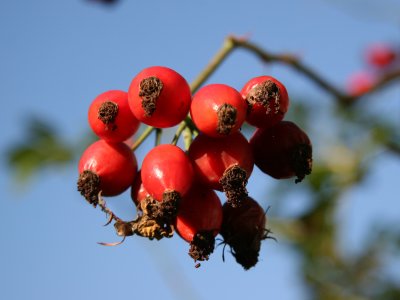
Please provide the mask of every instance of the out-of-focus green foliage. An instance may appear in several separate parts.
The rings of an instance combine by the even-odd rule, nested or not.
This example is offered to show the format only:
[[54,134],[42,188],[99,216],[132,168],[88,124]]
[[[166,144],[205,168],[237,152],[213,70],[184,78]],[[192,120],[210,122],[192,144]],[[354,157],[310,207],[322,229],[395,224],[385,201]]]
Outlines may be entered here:
[[82,150],[82,144],[87,145],[87,141],[94,139],[88,135],[85,138],[85,143],[79,143],[79,146],[75,146],[68,143],[62,139],[58,131],[52,126],[44,120],[36,118],[32,118],[27,122],[26,135],[23,140],[18,142],[10,147],[6,153],[9,165],[14,172],[17,180],[21,182],[25,182],[44,168],[55,167],[63,167],[72,163]]

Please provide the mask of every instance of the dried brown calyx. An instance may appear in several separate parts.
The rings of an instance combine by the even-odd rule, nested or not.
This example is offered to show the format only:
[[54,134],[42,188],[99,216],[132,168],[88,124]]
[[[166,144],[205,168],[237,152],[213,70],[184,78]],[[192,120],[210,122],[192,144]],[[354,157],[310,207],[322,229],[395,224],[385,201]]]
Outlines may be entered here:
[[224,192],[227,197],[227,201],[232,207],[236,207],[240,206],[242,201],[247,197],[248,193],[246,187],[248,181],[247,178],[247,172],[241,167],[238,164],[234,164],[225,170],[225,171],[219,182],[222,186]]
[[86,200],[95,207],[97,206],[98,202],[98,197],[100,190],[100,180],[99,176],[95,173],[89,170],[84,170],[79,176],[77,184],[77,189]]
[[177,215],[179,202],[181,201],[181,197],[179,193],[173,190],[171,191],[165,191],[163,194],[163,200],[160,204],[160,212],[159,219],[161,219],[164,223],[168,223],[170,224],[173,222]]
[[249,111],[251,111],[253,105],[257,103],[263,106],[266,110],[267,114],[271,113],[271,109],[269,105],[271,101],[274,101],[274,109],[273,113],[278,114],[280,111],[280,91],[278,86],[271,80],[267,80],[257,85],[252,89],[249,92],[246,98],[247,104],[248,102]]
[[163,88],[163,82],[158,78],[153,76],[144,79],[140,82],[139,89],[139,95],[142,99],[142,108],[144,109],[146,117],[149,117],[155,112],[157,100],[160,95]]
[[134,233],[132,224],[130,222],[126,222],[119,219],[115,222],[114,226],[116,230],[117,234],[117,235],[125,237],[128,236],[132,236]]
[[308,144],[301,144],[296,146],[292,153],[291,160],[291,165],[294,171],[297,178],[296,177],[295,183],[298,183],[302,181],[305,177],[307,175],[311,174],[312,168],[312,146]]
[[138,216],[136,220],[130,222],[132,228],[132,232],[140,236],[148,238],[151,240],[155,239],[159,240],[165,237],[169,238],[173,236],[173,225],[168,226],[161,224],[155,220],[146,215]]
[[193,239],[190,243],[189,255],[196,261],[204,261],[209,259],[210,254],[214,251],[215,243],[215,239],[214,235],[212,231],[202,231],[204,232],[199,232],[194,235]]
[[99,119],[105,124],[107,129],[112,131],[117,129],[116,123],[115,125],[114,123],[116,118],[118,114],[118,109],[119,111],[118,105],[115,103],[110,101],[106,101],[100,105],[98,112],[98,119]]
[[99,199],[98,204],[101,208],[108,216],[108,220],[105,226],[110,224],[115,219],[114,229],[115,228],[117,235],[124,237],[121,242],[113,243],[98,243],[105,246],[114,246],[122,244],[127,236],[137,235],[151,239],[149,240],[155,239],[159,240],[165,237],[172,237],[174,230],[170,216],[171,206],[173,206],[173,199],[169,199],[166,203],[160,202],[150,197],[148,197],[140,202],[138,208],[140,213],[135,220],[129,221],[124,221],[115,215],[107,206],[105,200],[101,197],[101,193],[99,193],[98,198]]
[[132,221],[133,230],[135,234],[152,239],[156,239],[158,240],[164,237],[170,237],[173,235],[174,227],[173,225],[177,212],[178,205],[181,198],[179,193],[175,191],[166,191],[163,195],[163,201],[158,201],[150,197],[148,197],[139,203],[139,209],[141,214],[136,220]]
[[225,103],[218,108],[217,112],[218,122],[217,127],[217,131],[219,134],[228,135],[236,124],[237,114],[237,109],[232,106],[232,105]]

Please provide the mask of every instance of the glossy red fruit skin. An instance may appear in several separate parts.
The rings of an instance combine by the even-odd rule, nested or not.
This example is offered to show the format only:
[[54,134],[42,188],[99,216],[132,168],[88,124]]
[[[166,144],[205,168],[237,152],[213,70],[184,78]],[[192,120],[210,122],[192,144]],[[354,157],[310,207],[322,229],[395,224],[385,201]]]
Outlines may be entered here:
[[296,176],[296,173],[290,161],[290,160],[293,155],[293,149],[300,145],[312,146],[310,140],[306,133],[295,124],[289,121],[282,121],[272,127],[264,129],[258,128],[254,133],[250,140],[250,145],[252,146],[255,163],[261,171],[277,179],[281,179],[290,178]]
[[137,173],[137,161],[135,156],[129,147],[123,143],[108,143],[103,140],[99,140],[90,145],[83,153],[78,164],[78,170],[80,174],[84,171],[88,170],[98,175],[100,179],[100,189],[103,196],[115,196],[122,193],[129,188],[134,180]]
[[387,67],[391,64],[393,63],[396,58],[397,55],[395,49],[393,49],[390,45],[383,43],[377,43],[369,46],[366,51],[365,55],[365,59],[368,64],[379,69],[381,69]]
[[218,109],[224,104],[232,105],[236,110],[236,121],[228,134],[238,132],[245,120],[247,109],[247,105],[242,99],[240,94],[236,89],[224,84],[210,84],[201,88],[193,97],[190,109],[190,115],[197,128],[203,133],[209,136],[216,137],[222,137],[228,135],[217,132],[218,124]]
[[[100,138],[112,143],[122,142],[130,137],[138,130],[140,123],[131,112],[128,102],[128,95],[126,92],[118,90],[110,90],[99,95],[94,99],[89,108],[88,117],[89,124],[95,134]],[[99,115],[99,109],[104,102],[112,102],[118,105],[118,112],[114,122],[107,124],[100,120]]]
[[222,222],[223,213],[222,212],[222,206],[220,200],[214,191],[206,187],[196,184],[190,190],[186,196],[182,200],[179,206],[178,213],[176,220],[176,230],[181,237],[188,242],[192,241],[195,234],[201,232],[211,231],[215,237],[219,232]]
[[[252,104],[254,105],[249,105],[249,109],[246,118],[247,123],[253,126],[261,128],[267,128],[272,126],[276,124],[283,119],[289,107],[289,98],[287,90],[285,86],[279,81],[275,78],[271,76],[261,76],[250,79],[244,86],[241,91],[241,95],[245,100],[250,91],[266,81],[269,80],[276,84],[279,90],[280,97],[279,102],[279,107],[275,107],[274,100],[269,100],[268,107],[264,107],[262,104],[258,103]],[[278,109],[277,113],[274,112]],[[267,108],[269,111],[267,114]]]
[[222,187],[219,181],[223,175],[226,169],[235,164],[237,164],[245,170],[247,174],[247,178],[249,178],[252,172],[254,164],[254,160],[251,147],[246,138],[239,132],[236,133],[223,138],[214,138],[201,134],[194,139],[188,151],[189,156],[193,163],[193,165],[196,175],[200,182],[213,189],[222,191]]
[[134,203],[136,206],[142,201],[149,197],[150,197],[150,195],[144,187],[142,182],[141,175],[141,170],[139,170],[132,185],[131,190],[131,198]]
[[183,150],[176,146],[169,144],[155,146],[151,151],[148,152],[143,161],[141,171],[141,177],[144,187],[152,197],[160,201],[163,199],[163,193],[166,191],[177,191],[182,197],[187,193],[191,186],[193,181],[194,175],[192,164],[188,157]]
[[[152,126],[159,128],[165,128],[175,126],[183,120],[189,112],[191,100],[191,93],[189,85],[183,77],[178,73],[170,68],[159,66],[154,66],[141,70],[133,79],[128,90],[129,104],[131,110],[137,119],[146,124]],[[159,96],[157,99],[156,108],[154,112],[151,116],[147,116],[145,111],[142,106],[142,99],[139,95],[140,91],[140,84],[142,80],[151,77],[157,77],[163,83],[163,87]]]

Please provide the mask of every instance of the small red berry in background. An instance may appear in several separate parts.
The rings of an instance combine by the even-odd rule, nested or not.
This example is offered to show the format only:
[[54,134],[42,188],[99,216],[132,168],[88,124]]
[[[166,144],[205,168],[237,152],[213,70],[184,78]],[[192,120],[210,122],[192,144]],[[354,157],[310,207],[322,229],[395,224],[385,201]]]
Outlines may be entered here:
[[128,91],[129,103],[131,109],[136,118],[145,124],[159,128],[165,128],[177,125],[185,118],[189,111],[191,99],[190,87],[184,78],[178,73],[170,68],[158,66],[154,66],[145,69],[136,75],[132,81]]
[[245,119],[247,109],[247,105],[243,100],[239,92],[227,85],[223,84],[210,84],[200,88],[193,98],[190,109],[190,114],[194,123],[199,130],[205,134],[214,137],[226,136],[239,131]]
[[248,81],[244,86],[241,91],[242,96],[246,101],[249,107],[246,121],[251,125],[262,128],[271,127],[283,119],[289,107],[289,97],[285,86],[279,81],[273,77],[269,76],[259,76]]
[[365,57],[366,62],[370,65],[379,69],[387,67],[393,63],[395,61],[396,57],[396,51],[393,47],[388,44],[382,43],[371,44],[366,50]]
[[97,96],[90,105],[88,115],[89,125],[98,137],[109,142],[122,142],[129,138],[138,130],[140,123],[131,112],[128,102],[128,95],[126,92],[118,90],[112,90],[103,93]]
[[192,185],[194,174],[192,164],[185,152],[177,146],[169,144],[164,144],[155,147],[147,153],[142,163],[141,176],[144,187],[153,198],[161,201],[165,201],[172,197],[175,201],[175,198],[180,198],[186,194]]
[[305,132],[292,122],[288,121],[282,121],[272,127],[263,129],[260,128],[256,130],[250,140],[253,151],[255,163],[261,171],[277,179],[281,179],[290,178],[296,176],[296,183],[301,182],[305,176],[311,174],[312,164],[312,148],[310,140]]
[[215,236],[219,233],[222,221],[222,205],[217,195],[213,190],[195,183],[186,196],[182,200],[179,206],[176,222],[176,229],[179,235],[185,240],[190,243],[189,255],[196,261],[201,261],[208,260],[210,254],[213,252],[215,243]]
[[238,263],[242,265],[245,270],[247,270],[257,264],[259,253],[261,246],[261,241],[266,238],[269,231],[265,228],[266,224],[266,214],[264,210],[254,199],[247,197],[239,208],[234,208],[226,203],[223,206],[223,220],[220,233],[224,239],[224,243],[230,246],[232,255],[233,255]]
[[125,143],[116,143],[110,144],[103,140],[99,140],[92,144],[83,152],[78,165],[79,176],[78,185],[78,189],[88,202],[96,206],[98,199],[98,195],[100,191],[105,196],[115,196],[122,193],[130,187],[137,173],[137,163],[136,158],[130,148]]
[[352,96],[357,97],[369,92],[374,85],[376,81],[376,79],[374,75],[373,74],[366,71],[361,71],[351,75],[347,83],[347,92]]
[[251,174],[254,166],[254,161],[250,144],[244,136],[239,132],[223,138],[215,138],[202,134],[198,135],[193,141],[189,149],[188,154],[192,161],[196,175],[202,183],[211,188],[225,192],[229,203],[234,206],[240,205],[241,200],[248,196],[246,188],[247,181]]

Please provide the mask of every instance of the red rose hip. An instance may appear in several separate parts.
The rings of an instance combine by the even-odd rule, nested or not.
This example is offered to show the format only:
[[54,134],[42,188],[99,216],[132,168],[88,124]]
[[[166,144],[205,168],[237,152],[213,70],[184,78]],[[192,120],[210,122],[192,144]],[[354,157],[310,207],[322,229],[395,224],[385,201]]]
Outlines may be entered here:
[[259,76],[248,81],[241,90],[241,94],[247,103],[249,107],[246,119],[247,122],[252,125],[261,128],[265,128],[270,127],[282,120],[289,107],[289,98],[288,93],[284,85],[274,77],[268,76]]
[[88,117],[90,126],[97,136],[109,142],[123,142],[134,134],[137,130],[140,124],[140,122],[135,118],[130,109],[128,102],[128,95],[126,92],[118,90],[111,90],[101,94],[94,99],[89,108]]
[[183,150],[176,146],[169,144],[165,144],[157,146],[147,153],[142,163],[141,176],[144,187],[151,196],[159,201],[169,201],[178,202],[188,191],[192,185],[194,174],[191,162]]
[[78,164],[79,175],[78,184],[78,189],[88,202],[96,206],[100,190],[104,196],[114,196],[120,194],[130,187],[137,173],[137,161],[131,149],[125,143],[116,143],[110,144],[103,140],[100,140],[90,145],[83,153]]
[[252,172],[254,163],[251,147],[245,137],[239,132],[238,132],[223,138],[214,138],[201,134],[194,139],[189,149],[189,156],[192,160],[196,175],[202,183],[211,188],[224,191],[230,204],[234,206],[240,205],[240,201],[247,196],[246,183]]
[[208,260],[209,256],[214,251],[215,237],[219,232],[222,221],[222,205],[216,193],[211,189],[197,184],[192,187],[186,196],[184,196],[180,204],[176,221],[176,230],[183,239],[190,243],[189,255],[196,261],[201,261]]
[[136,118],[145,124],[159,128],[164,128],[176,125],[185,118],[189,111],[191,99],[190,87],[184,78],[178,73],[170,68],[158,66],[143,69],[131,82],[128,93],[129,99],[129,104],[132,111]]
[[255,163],[260,170],[269,175],[277,179],[290,178],[296,176],[296,183],[301,182],[305,176],[311,174],[312,164],[312,146],[310,140],[305,132],[292,122],[286,121],[282,121],[272,127],[264,129],[258,128],[250,139],[250,143],[253,149]]
[[203,87],[194,95],[190,109],[190,113],[193,121],[198,129],[205,134],[214,137],[220,137],[228,135],[238,131],[242,125],[245,119],[247,109],[247,105],[241,97],[240,93],[230,86],[222,84],[211,84]]

